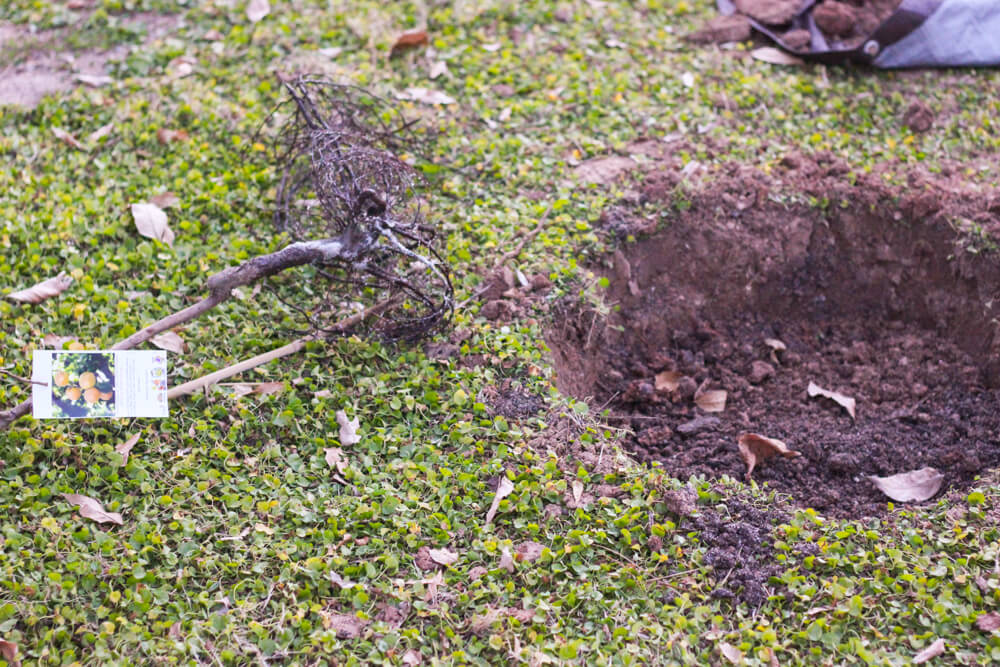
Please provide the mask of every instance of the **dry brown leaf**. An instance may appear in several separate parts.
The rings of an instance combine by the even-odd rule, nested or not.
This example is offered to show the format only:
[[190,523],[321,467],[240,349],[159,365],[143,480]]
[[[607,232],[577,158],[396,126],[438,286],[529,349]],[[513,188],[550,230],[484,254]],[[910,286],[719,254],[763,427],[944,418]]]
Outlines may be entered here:
[[662,392],[672,392],[678,388],[683,374],[676,371],[663,371],[655,376],[654,381],[655,390]]
[[1000,628],[1000,613],[994,612],[987,612],[977,617],[975,624],[978,629],[985,632],[993,632]]
[[428,69],[428,78],[433,80],[449,72],[448,66],[445,61],[436,61],[431,63]]
[[780,667],[780,664],[776,656],[774,649],[769,647],[768,649],[769,663],[769,667]]
[[258,383],[256,387],[254,388],[253,393],[260,395],[268,395],[284,391],[285,387],[284,382],[266,382],[262,383]]
[[352,614],[328,613],[324,615],[323,623],[326,628],[335,630],[336,634],[339,639],[353,639],[358,637],[369,621],[361,619]]
[[13,642],[5,640],[0,640],[0,656],[9,663],[10,667],[20,667],[21,663],[17,656],[18,656],[19,649],[17,644]]
[[115,451],[122,456],[122,465],[124,466],[127,462],[130,452],[140,439],[141,433],[137,433],[127,440],[115,446]]
[[446,567],[451,565],[458,560],[458,554],[449,550],[446,547],[441,549],[429,549],[429,553],[430,557],[434,562]]
[[220,386],[228,387],[229,391],[229,396],[236,398],[248,395],[254,391],[254,384],[242,383],[228,383],[224,384],[220,383]]
[[606,184],[614,181],[619,177],[637,166],[635,161],[627,157],[615,156],[589,159],[576,166],[573,171],[576,178],[585,183]]
[[252,23],[257,23],[270,13],[270,6],[268,0],[249,0],[246,7],[246,13],[248,20]]
[[539,543],[532,541],[527,541],[518,545],[514,557],[519,562],[531,562],[538,559],[543,551],[544,547]]
[[76,139],[74,135],[58,127],[52,127],[52,134],[65,143],[79,150],[86,150],[84,145]]
[[727,392],[724,390],[715,390],[699,391],[695,395],[694,400],[696,405],[705,412],[711,413],[724,411],[727,399]]
[[114,123],[109,123],[103,126],[102,126],[87,136],[86,142],[92,145],[95,144],[111,133],[114,128]]
[[486,613],[479,615],[474,615],[470,621],[469,626],[470,631],[477,635],[483,635],[487,633],[495,622],[499,620],[501,615],[498,609],[491,608],[487,608]]
[[173,243],[175,236],[173,232],[169,227],[166,213],[159,207],[154,204],[147,203],[131,204],[131,210],[136,228],[142,236],[161,241],[169,246]]
[[768,347],[775,351],[784,351],[788,348],[781,340],[773,338],[767,338],[763,341]]
[[853,420],[856,418],[855,410],[856,406],[855,399],[840,393],[824,389],[813,382],[810,382],[807,388],[807,393],[810,398],[820,396],[834,401],[846,410]]
[[362,438],[357,434],[357,430],[360,426],[360,420],[356,416],[353,420],[349,420],[344,410],[338,410],[336,414],[337,421],[340,426],[339,433],[339,439],[342,446],[350,446],[359,443]]
[[80,515],[85,518],[93,520],[98,523],[114,523],[119,525],[123,525],[123,520],[121,514],[116,512],[109,512],[104,509],[101,503],[90,497],[79,494],[71,494],[63,493],[62,496],[70,503],[78,506]]
[[422,654],[414,649],[410,648],[405,652],[401,659],[402,664],[406,667],[416,667],[422,663]]
[[59,336],[51,333],[45,335],[42,342],[45,347],[62,349],[64,344],[71,341],[75,341],[75,338],[70,336]]
[[157,129],[157,139],[162,144],[168,144],[172,142],[178,142],[187,141],[189,137],[188,133],[184,130],[175,130],[164,128]]
[[164,331],[150,339],[151,343],[158,348],[178,354],[183,354],[187,351],[187,346],[181,337],[176,333],[172,331]]
[[332,396],[332,391],[328,389],[324,389],[319,391],[314,392],[313,395],[316,398],[326,398]]
[[720,652],[728,661],[734,664],[742,664],[743,660],[743,653],[736,647],[723,641],[719,646]]
[[415,101],[423,104],[434,105],[440,104],[445,105],[455,104],[456,100],[450,96],[443,92],[422,87],[409,87],[403,91],[395,93],[398,99]]
[[787,445],[782,441],[752,433],[744,433],[738,437],[738,448],[741,457],[748,468],[745,477],[749,480],[752,472],[758,463],[762,462],[775,455],[780,455],[787,458],[792,458],[800,456],[799,452],[788,449]]
[[361,586],[360,584],[351,581],[344,578],[336,572],[330,572],[328,576],[332,583],[342,589],[348,589]]
[[329,466],[334,467],[342,474],[348,469],[348,461],[344,458],[342,449],[338,447],[324,448],[326,462]]
[[912,661],[913,664],[922,664],[932,659],[941,655],[945,652],[945,639],[939,638],[930,645],[915,655]]
[[805,64],[804,60],[775,47],[761,47],[751,51],[751,55],[754,59],[771,64],[777,65],[794,66],[801,66]]
[[390,50],[390,58],[413,48],[426,45],[430,42],[427,31],[423,29],[415,29],[406,31],[399,35]]
[[886,477],[870,476],[870,478],[877,488],[890,498],[899,502],[919,502],[932,498],[940,489],[944,476],[932,466],[920,469]]
[[7,298],[14,301],[24,303],[37,304],[49,298],[59,295],[69,287],[74,279],[63,271],[56,276],[38,283],[29,288],[12,293],[7,295]]
[[484,526],[488,526],[492,521],[499,507],[500,502],[506,497],[511,494],[514,489],[514,484],[505,475],[501,475],[497,489],[490,507],[487,513]]
[[578,480],[574,480],[571,485],[572,495],[573,495],[574,503],[579,506],[581,497],[584,489],[583,483]]
[[515,564],[509,548],[503,546],[501,553],[501,559],[500,557],[499,567],[513,573],[515,569]]
[[168,191],[154,196],[150,199],[150,203],[161,208],[161,209],[175,206],[180,203],[179,197],[172,192]]
[[179,640],[182,639],[182,627],[180,622],[176,620],[170,627],[168,631],[168,637],[175,640]]

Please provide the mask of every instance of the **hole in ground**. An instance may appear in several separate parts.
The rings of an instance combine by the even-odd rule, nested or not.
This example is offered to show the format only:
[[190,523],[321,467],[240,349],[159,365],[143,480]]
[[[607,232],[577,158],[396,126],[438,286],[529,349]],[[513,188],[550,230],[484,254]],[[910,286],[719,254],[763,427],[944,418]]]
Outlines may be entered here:
[[[830,516],[851,517],[884,513],[888,500],[868,479],[932,466],[945,474],[942,492],[973,481],[978,471],[1000,464],[1000,338],[996,331],[1000,297],[1000,269],[993,253],[969,253],[968,234],[948,222],[962,213],[979,216],[983,229],[1000,224],[989,200],[961,200],[977,211],[949,211],[944,199],[929,201],[925,193],[893,199],[898,193],[865,192],[841,182],[829,199],[844,203],[823,211],[803,205],[778,204],[766,195],[767,186],[742,175],[694,198],[691,207],[649,238],[620,246],[598,271],[610,280],[610,288],[593,290],[593,299],[564,303],[548,336],[560,390],[610,410],[612,424],[633,429],[627,443],[640,461],[660,461],[667,472],[683,480],[692,475],[744,477],[746,469],[735,444],[740,433],[752,432],[783,440],[802,457],[769,459],[754,470],[752,478]],[[601,218],[622,236],[644,226],[641,206],[618,205]],[[693,393],[701,386],[728,391],[725,411],[709,415],[694,405]],[[809,382],[857,399],[857,420],[832,401],[806,396]],[[657,390],[655,376],[673,370],[685,377],[673,392]],[[787,349],[775,352],[767,340],[780,340]]]

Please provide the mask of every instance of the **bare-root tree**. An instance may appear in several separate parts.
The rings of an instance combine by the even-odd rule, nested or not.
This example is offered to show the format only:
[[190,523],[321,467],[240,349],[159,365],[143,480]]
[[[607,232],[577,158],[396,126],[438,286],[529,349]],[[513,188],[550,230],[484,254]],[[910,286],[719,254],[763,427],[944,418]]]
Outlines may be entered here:
[[[279,173],[274,220],[278,233],[287,233],[295,240],[274,253],[259,256],[210,276],[206,281],[207,294],[200,302],[157,321],[114,345],[112,349],[131,349],[164,331],[194,319],[231,298],[234,289],[266,278],[283,279],[287,284],[273,288],[284,303],[303,316],[309,340],[339,334],[363,326],[383,338],[413,340],[428,334],[450,317],[453,307],[453,292],[448,271],[435,246],[435,233],[412,204],[417,174],[397,154],[414,146],[412,127],[385,102],[359,88],[337,85],[319,78],[300,77],[284,83],[292,110],[280,124],[273,143]],[[30,399],[0,414],[0,428],[5,428],[32,409]],[[290,277],[286,270],[302,266],[311,281],[303,287],[303,276]],[[337,319],[350,303],[364,308],[345,319]]]

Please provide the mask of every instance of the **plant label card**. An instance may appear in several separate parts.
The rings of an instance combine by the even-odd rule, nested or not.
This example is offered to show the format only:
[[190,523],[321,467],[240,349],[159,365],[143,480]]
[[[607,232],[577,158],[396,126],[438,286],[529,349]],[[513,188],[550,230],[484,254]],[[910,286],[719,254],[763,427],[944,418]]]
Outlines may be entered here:
[[36,350],[33,354],[33,417],[38,418],[109,418],[132,417],[168,417],[167,396],[167,353],[162,351],[131,350],[121,351],[76,351]]

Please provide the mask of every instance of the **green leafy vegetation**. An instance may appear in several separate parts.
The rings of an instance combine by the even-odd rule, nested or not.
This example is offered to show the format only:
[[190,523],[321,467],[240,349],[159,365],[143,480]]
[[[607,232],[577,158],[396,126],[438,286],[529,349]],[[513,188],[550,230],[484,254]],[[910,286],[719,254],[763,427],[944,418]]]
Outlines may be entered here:
[[[434,136],[430,160],[417,162],[427,177],[425,214],[442,233],[461,308],[454,319],[457,352],[443,361],[414,348],[349,337],[245,373],[245,382],[282,381],[284,391],[235,397],[216,392],[175,401],[168,420],[19,421],[0,435],[0,638],[18,645],[22,664],[456,664],[719,664],[733,648],[751,665],[784,664],[903,664],[940,636],[955,664],[990,664],[1000,660],[1000,636],[975,628],[975,619],[1000,604],[996,477],[920,511],[894,508],[885,519],[831,521],[734,480],[691,480],[697,513],[726,516],[733,499],[786,513],[773,532],[773,559],[781,569],[760,609],[712,595],[721,574],[704,561],[707,547],[694,521],[668,501],[686,485],[663,470],[637,467],[616,450],[616,431],[599,423],[585,405],[557,394],[542,341],[549,304],[569,293],[604,305],[601,284],[583,268],[607,243],[593,230],[601,211],[624,187],[578,184],[569,169],[584,159],[621,152],[637,138],[684,134],[684,162],[701,161],[709,173],[735,161],[768,171],[790,150],[830,151],[858,174],[886,164],[887,181],[918,163],[933,172],[961,162],[965,179],[992,185],[997,173],[978,167],[1000,148],[997,70],[889,73],[822,68],[784,69],[745,58],[746,49],[692,48],[680,38],[712,14],[714,2],[634,2],[552,2],[334,3],[272,2],[270,15],[252,25],[241,2],[101,1],[89,16],[58,3],[11,0],[0,14],[20,29],[59,30],[82,20],[85,33],[65,46],[94,51],[121,45],[108,65],[113,84],[52,94],[33,110],[4,109],[0,118],[0,217],[0,293],[7,294],[66,271],[76,282],[59,296],[33,306],[0,299],[0,367],[30,377],[32,351],[51,333],[99,350],[199,298],[207,275],[284,244],[270,229],[276,179],[254,134],[282,95],[277,74],[310,71],[365,86],[388,99],[411,86],[440,90],[458,101],[450,106],[399,100],[400,109]],[[171,380],[179,383],[278,346],[293,337],[295,291],[311,289],[306,279],[281,282],[277,294],[250,291],[184,328],[189,353],[171,356]],[[525,275],[543,274],[556,285],[528,316],[503,325],[480,316],[482,275],[544,219],[542,230],[514,261]],[[128,206],[170,191],[180,202],[166,209],[176,238],[171,247],[137,234]],[[546,399],[545,410],[519,419],[495,414],[482,392],[503,382]],[[85,494],[123,516],[123,527],[82,518],[61,493]],[[925,100],[938,116],[930,132],[914,135],[899,119],[911,99]],[[426,21],[430,46],[388,58],[395,35]],[[0,406],[10,407],[30,395],[30,386],[1,376]],[[337,409],[360,419],[359,443],[341,446]],[[484,520],[503,478],[514,486],[489,524]],[[162,33],[125,21],[134,12],[171,28]],[[54,126],[71,133],[85,146],[78,150],[53,134]],[[138,432],[141,437],[126,459],[115,447]],[[427,66],[440,60],[448,71],[430,80]],[[111,133],[90,143],[84,139],[110,123]],[[185,131],[179,139],[162,141],[160,129]],[[984,237],[966,250],[991,248]]]

